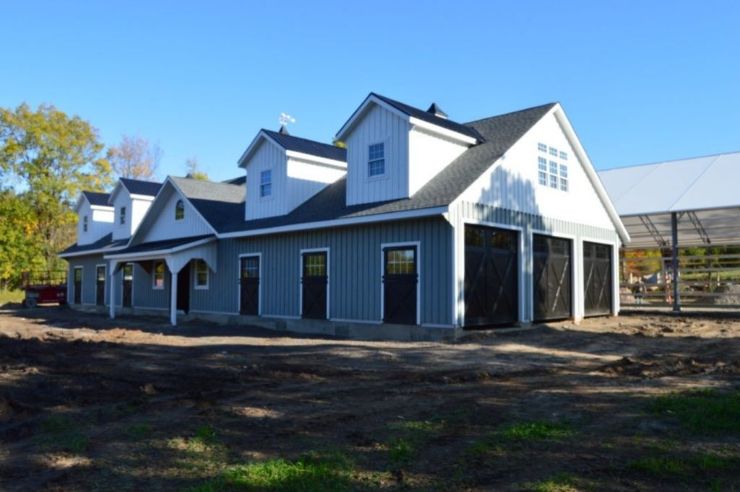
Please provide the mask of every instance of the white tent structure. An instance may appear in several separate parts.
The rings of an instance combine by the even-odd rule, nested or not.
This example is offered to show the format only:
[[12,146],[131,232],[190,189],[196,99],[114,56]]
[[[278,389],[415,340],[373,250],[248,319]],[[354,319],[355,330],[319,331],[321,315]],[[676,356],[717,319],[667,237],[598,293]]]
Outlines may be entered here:
[[[678,246],[740,245],[740,152],[735,152],[600,171],[599,175],[631,238],[627,248],[634,249],[671,247],[673,251],[672,265],[674,278],[678,275]],[[680,310],[678,284],[674,283],[674,311]]]

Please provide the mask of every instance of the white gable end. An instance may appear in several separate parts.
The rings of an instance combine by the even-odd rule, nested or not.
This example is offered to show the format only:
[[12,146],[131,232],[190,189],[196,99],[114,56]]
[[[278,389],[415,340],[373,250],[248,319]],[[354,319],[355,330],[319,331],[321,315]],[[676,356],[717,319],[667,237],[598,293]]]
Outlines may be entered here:
[[425,129],[414,126],[409,135],[409,196],[411,196],[428,182],[445,167],[464,152],[469,146],[456,141],[436,135]]
[[[112,231],[113,211],[110,207],[95,206],[91,206],[87,200],[83,198],[78,208],[77,245],[85,245],[93,243]],[[85,230],[85,224],[87,224],[87,230]]]
[[[557,109],[547,114],[526,133],[495,165],[464,192],[460,199],[471,202],[483,203],[494,206],[614,230],[615,225],[583,166],[590,165],[580,161],[574,148],[555,115]],[[545,158],[547,184],[540,184],[539,158]],[[561,189],[561,164],[566,166],[567,192]],[[557,179],[556,188],[551,187],[551,179]],[[557,167],[557,176],[550,173]],[[545,151],[540,150],[542,144],[546,147]],[[551,149],[558,154],[552,156]]]
[[[245,220],[250,220],[282,215],[288,213],[288,201],[286,195],[286,165],[287,158],[283,149],[276,144],[264,138],[245,165],[248,177],[245,207]],[[261,181],[263,172],[269,172],[271,177],[270,194],[266,196],[261,196]]]
[[[184,198],[180,194],[171,183],[167,181],[166,188],[162,190],[152,206],[150,214],[142,224],[142,229],[138,235],[136,243],[148,242],[212,234],[214,232],[193,206]],[[184,215],[182,219],[177,220],[175,214],[176,204],[181,200],[184,207]]]

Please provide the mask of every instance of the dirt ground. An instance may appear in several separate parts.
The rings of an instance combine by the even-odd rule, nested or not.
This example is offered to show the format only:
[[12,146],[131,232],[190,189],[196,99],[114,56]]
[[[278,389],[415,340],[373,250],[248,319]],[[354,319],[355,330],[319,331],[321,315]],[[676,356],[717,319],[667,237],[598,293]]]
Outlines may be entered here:
[[[649,410],[658,395],[711,387],[722,393],[740,390],[740,317],[635,315],[587,320],[579,325],[556,323],[519,331],[475,332],[455,343],[364,342],[276,333],[256,328],[191,323],[172,329],[161,318],[108,318],[59,308],[0,311],[0,490],[210,490],[224,485],[213,480],[231,466],[277,459],[296,460],[308,453],[340,453],[351,461],[348,489],[461,490],[731,490],[740,482],[740,433],[693,433],[673,418]],[[266,490],[292,487],[278,482],[262,486]]]

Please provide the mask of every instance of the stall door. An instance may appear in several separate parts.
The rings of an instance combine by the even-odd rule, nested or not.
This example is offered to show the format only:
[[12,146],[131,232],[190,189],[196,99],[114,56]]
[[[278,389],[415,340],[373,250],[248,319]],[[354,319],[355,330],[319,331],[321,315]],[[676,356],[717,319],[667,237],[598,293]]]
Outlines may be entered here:
[[123,307],[132,307],[133,276],[133,263],[126,263],[123,268],[123,272],[122,303]]
[[612,311],[612,301],[613,297],[612,284],[612,246],[589,242],[583,242],[583,249],[585,312],[585,316],[609,315]]
[[75,268],[73,274],[74,275],[73,282],[73,290],[74,288],[73,297],[73,304],[81,304],[82,279],[82,267],[79,268]]
[[540,321],[570,318],[572,314],[572,275],[571,240],[542,235],[533,235],[533,264],[534,290],[533,294],[534,310],[534,321]]
[[417,324],[417,291],[418,283],[417,250],[416,246],[404,246],[400,247],[384,248],[383,301],[384,312],[383,321],[387,323],[406,324]]
[[306,318],[323,319],[327,319],[327,287],[328,283],[327,264],[327,252],[308,252],[302,254],[302,317]]
[[100,306],[104,305],[105,290],[105,286],[106,270],[105,266],[96,266],[96,304]]
[[246,315],[253,315],[255,316],[259,314],[259,293],[260,273],[259,256],[250,256],[240,258],[240,313]]
[[512,324],[519,320],[518,272],[518,232],[483,226],[465,225],[465,277],[464,281],[465,321],[466,328]]

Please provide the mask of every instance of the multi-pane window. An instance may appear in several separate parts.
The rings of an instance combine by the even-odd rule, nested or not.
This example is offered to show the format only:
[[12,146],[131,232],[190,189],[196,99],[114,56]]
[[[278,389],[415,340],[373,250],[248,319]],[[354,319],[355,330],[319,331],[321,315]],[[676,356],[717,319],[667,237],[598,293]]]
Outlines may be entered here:
[[411,248],[407,249],[394,249],[386,251],[386,274],[394,275],[395,274],[412,274],[416,273],[416,266],[415,249]]
[[125,206],[121,206],[119,212],[119,223],[123,225],[124,224],[126,223],[126,208]]
[[208,283],[209,275],[208,266],[204,260],[195,260],[195,272],[194,276],[195,288],[199,289],[203,289],[208,288]]
[[153,289],[163,289],[165,281],[165,263],[162,261],[155,261],[153,271]]
[[88,217],[89,216],[85,215],[83,217],[83,232],[87,232],[88,230]]
[[544,186],[548,186],[553,189],[558,189],[565,192],[569,191],[568,174],[568,169],[566,161],[568,157],[567,153],[538,142],[538,151],[549,154],[550,158],[549,160],[542,155],[538,156],[538,184]]
[[320,253],[304,254],[304,276],[312,277],[321,276],[326,276],[326,254]]
[[176,203],[175,208],[175,220],[182,220],[184,217],[185,211],[184,204],[182,200],[178,200]]
[[255,278],[259,278],[259,257],[255,256],[251,257],[242,258],[241,267],[241,279]]
[[272,185],[272,175],[271,170],[263,170],[260,175],[260,197],[266,197],[271,195]]
[[368,152],[368,177],[383,175],[385,172],[384,145],[383,143],[369,145]]

